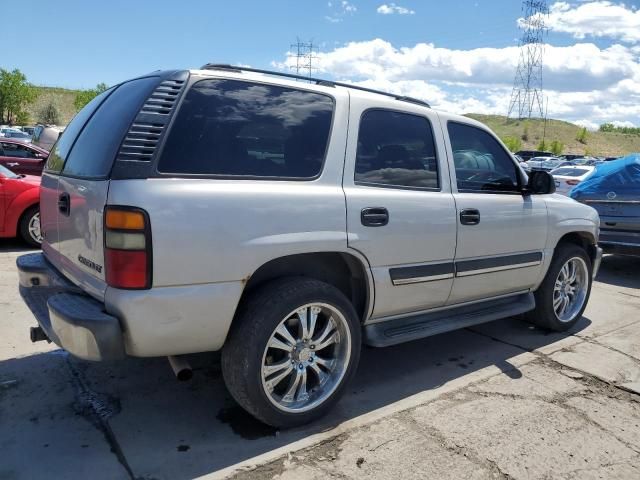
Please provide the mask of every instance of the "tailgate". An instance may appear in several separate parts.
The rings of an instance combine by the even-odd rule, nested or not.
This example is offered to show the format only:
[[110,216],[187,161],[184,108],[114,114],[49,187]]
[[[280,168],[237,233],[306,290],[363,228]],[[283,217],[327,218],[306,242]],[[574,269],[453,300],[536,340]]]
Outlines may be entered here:
[[74,118],[52,150],[46,169],[49,175],[57,175],[58,180],[55,195],[48,191],[46,200],[51,205],[43,211],[43,223],[50,226],[57,225],[57,235],[50,235],[51,241],[46,238],[43,248],[47,257],[67,278],[97,299],[103,300],[106,289],[104,262],[103,214],[108,195],[110,173],[124,137],[140,108],[159,82],[159,78],[154,76],[129,81],[112,88],[94,99]]

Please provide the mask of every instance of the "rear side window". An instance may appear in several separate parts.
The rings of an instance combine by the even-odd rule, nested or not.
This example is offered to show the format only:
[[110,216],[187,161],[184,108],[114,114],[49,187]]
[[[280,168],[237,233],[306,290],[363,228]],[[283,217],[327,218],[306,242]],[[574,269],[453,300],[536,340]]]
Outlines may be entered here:
[[158,164],[158,172],[180,174],[310,179],[319,175],[324,161],[331,127],[334,105],[332,98],[326,95],[289,88],[232,80],[212,80],[201,80],[193,85],[186,95],[169,134]]
[[[108,176],[123,138],[140,108],[158,82],[157,77],[148,77],[127,82],[121,85],[105,99],[88,121],[73,145],[63,169],[63,175],[84,178],[104,178]],[[62,139],[66,136],[65,130]]]
[[[110,89],[97,96],[93,99],[82,109],[75,116],[58,139],[52,148],[45,167],[45,171],[52,173],[59,173],[62,169],[65,161],[73,144],[79,133],[96,109],[108,95],[112,93],[114,89]],[[44,127],[38,125],[33,139],[37,141],[44,130]]]
[[380,109],[366,111],[361,118],[358,137],[358,145],[354,178],[356,183],[374,186],[386,186],[435,189],[439,188],[437,164],[433,134],[429,121],[421,116]]

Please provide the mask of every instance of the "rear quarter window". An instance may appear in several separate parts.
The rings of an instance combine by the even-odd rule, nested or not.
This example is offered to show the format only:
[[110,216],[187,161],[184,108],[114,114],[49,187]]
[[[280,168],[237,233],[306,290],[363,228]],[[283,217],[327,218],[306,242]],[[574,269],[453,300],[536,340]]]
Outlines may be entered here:
[[[91,116],[75,141],[64,165],[62,175],[67,176],[85,178],[106,178],[109,174],[122,140],[139,110],[158,82],[158,77],[147,77],[124,83],[118,87],[100,104],[95,113]],[[62,138],[67,135],[65,131]]]
[[319,175],[323,165],[331,128],[334,106],[333,99],[326,95],[297,89],[233,80],[212,79],[196,82],[186,94],[169,133],[158,164],[158,172],[169,174],[271,178],[311,179]]

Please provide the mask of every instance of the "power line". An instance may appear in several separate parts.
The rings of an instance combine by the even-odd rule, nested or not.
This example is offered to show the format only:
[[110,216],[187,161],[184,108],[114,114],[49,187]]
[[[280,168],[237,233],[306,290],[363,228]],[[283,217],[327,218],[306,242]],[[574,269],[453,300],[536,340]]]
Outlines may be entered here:
[[318,47],[314,45],[312,40],[306,42],[302,41],[298,38],[296,43],[290,46],[292,52],[287,56],[291,59],[294,59],[295,63],[294,65],[290,65],[290,68],[295,70],[298,75],[304,74],[311,77],[314,70],[318,70],[314,62],[319,61],[318,51]]
[[521,119],[536,116],[543,117],[543,103],[542,74],[544,47],[544,37],[547,32],[546,20],[549,13],[546,1],[542,0],[523,0],[522,7],[524,17],[520,25],[523,32],[519,43],[520,55],[509,106],[508,117],[516,116]]

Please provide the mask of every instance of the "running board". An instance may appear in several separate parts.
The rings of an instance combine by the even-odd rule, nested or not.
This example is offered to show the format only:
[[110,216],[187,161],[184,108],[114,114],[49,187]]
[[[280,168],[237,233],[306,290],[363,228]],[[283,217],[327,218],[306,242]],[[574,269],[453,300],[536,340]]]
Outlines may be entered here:
[[364,342],[369,345],[377,347],[385,347],[480,324],[524,313],[535,308],[535,301],[532,293],[526,293],[506,298],[481,302],[471,305],[461,306],[435,312],[415,315],[371,324],[364,327]]

